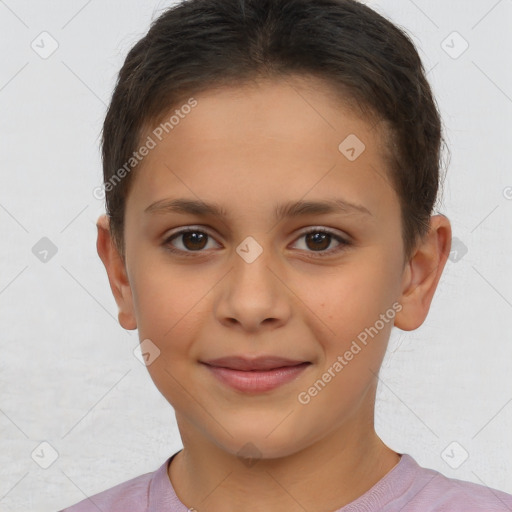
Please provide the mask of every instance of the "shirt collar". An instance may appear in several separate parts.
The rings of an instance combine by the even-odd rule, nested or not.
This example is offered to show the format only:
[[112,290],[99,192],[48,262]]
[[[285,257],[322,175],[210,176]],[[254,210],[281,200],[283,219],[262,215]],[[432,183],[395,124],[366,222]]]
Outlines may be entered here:
[[[397,464],[380,480],[370,489],[355,501],[339,509],[337,512],[348,512],[364,510],[361,506],[373,507],[377,503],[382,506],[411,490],[411,483],[414,478],[414,473],[420,468],[411,456],[404,453]],[[165,461],[155,472],[150,482],[148,496],[148,512],[161,512],[167,510],[174,512],[189,512],[194,509],[187,508],[179,499],[176,494],[168,475],[168,469],[172,460],[181,450],[179,450]]]
[[155,471],[149,485],[148,506],[148,512],[161,512],[164,510],[168,510],[174,512],[187,512],[190,510],[178,499],[168,475],[168,469],[172,460],[180,450],[170,457]]

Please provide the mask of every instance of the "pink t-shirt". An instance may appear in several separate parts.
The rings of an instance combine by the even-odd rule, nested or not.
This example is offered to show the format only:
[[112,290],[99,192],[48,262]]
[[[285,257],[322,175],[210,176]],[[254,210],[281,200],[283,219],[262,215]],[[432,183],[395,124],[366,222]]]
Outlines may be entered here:
[[[409,454],[402,454],[399,463],[370,489],[356,500],[333,512],[487,512],[512,512],[512,495],[482,485],[445,477],[439,472],[419,466]],[[143,474],[84,500],[59,512],[188,512],[189,510],[177,497],[167,472],[168,466],[175,454],[168,459],[154,472]]]

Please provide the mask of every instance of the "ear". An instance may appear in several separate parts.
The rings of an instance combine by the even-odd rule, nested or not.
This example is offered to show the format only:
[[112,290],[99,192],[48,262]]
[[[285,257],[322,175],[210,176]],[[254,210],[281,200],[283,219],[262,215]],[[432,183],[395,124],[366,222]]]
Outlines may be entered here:
[[97,241],[97,251],[100,258],[105,266],[107,273],[111,289],[119,309],[118,316],[118,321],[123,328],[129,330],[133,330],[137,328],[135,313],[131,288],[127,276],[125,264],[115,245],[111,236],[109,218],[105,213],[98,218],[96,225],[98,230]]
[[436,215],[431,217],[430,224],[430,230],[420,242],[414,254],[406,264],[404,271],[402,283],[402,296],[398,299],[403,308],[395,315],[395,326],[406,331],[417,329],[424,321],[427,315],[437,286],[450,252],[452,235],[450,222],[445,215]]

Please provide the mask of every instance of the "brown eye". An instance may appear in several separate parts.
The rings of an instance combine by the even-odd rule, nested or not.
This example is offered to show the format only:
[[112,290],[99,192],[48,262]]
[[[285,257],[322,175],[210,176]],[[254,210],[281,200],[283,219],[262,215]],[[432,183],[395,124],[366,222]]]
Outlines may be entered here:
[[166,239],[163,244],[166,248],[172,252],[179,253],[204,252],[203,249],[205,249],[209,241],[214,239],[207,233],[198,229],[186,229],[175,233]]
[[[321,228],[313,228],[301,235],[298,240],[304,239],[305,243],[303,244],[306,248],[300,248],[308,253],[308,256],[314,257],[321,256],[319,257],[332,255],[346,248],[351,245],[351,242],[332,232]],[[329,249],[334,238],[338,245],[331,249]]]
[[183,244],[187,249],[192,250],[199,250],[205,247],[208,235],[204,233],[198,232],[188,232],[181,235],[182,236]]
[[329,246],[331,242],[332,235],[321,232],[312,232],[306,234],[306,244],[310,249],[315,250],[326,250]]

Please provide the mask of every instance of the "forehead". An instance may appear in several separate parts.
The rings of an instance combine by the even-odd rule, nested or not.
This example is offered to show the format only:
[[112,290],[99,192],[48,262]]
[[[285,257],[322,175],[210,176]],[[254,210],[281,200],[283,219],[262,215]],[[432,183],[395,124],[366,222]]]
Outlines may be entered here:
[[276,80],[261,80],[242,85],[217,88],[194,95],[195,107],[186,109],[187,100],[171,109],[159,125],[153,125],[141,140],[152,137],[154,147],[137,167],[128,200],[139,209],[145,209],[150,203],[175,195],[222,202],[222,196],[234,206],[234,193],[240,200],[240,205],[251,206],[243,199],[258,199],[275,204],[285,195],[297,199],[329,193],[340,187],[351,200],[377,208],[377,203],[397,201],[387,177],[383,131],[356,113],[352,103],[345,101],[320,79],[289,78]]

